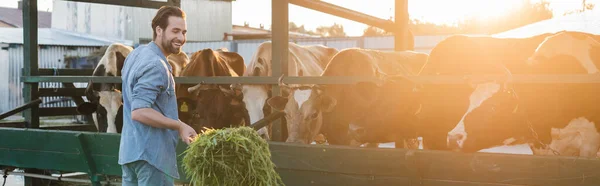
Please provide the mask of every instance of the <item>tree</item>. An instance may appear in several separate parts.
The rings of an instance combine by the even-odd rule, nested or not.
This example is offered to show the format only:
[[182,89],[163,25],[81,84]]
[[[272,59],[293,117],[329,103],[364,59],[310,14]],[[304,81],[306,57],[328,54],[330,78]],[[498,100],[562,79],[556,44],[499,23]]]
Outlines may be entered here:
[[379,28],[371,26],[368,26],[363,32],[363,36],[380,36],[391,35],[394,33],[391,33]]
[[324,37],[345,37],[346,35],[346,33],[344,31],[343,25],[335,23],[331,26],[320,26],[317,28],[316,29],[316,33]]

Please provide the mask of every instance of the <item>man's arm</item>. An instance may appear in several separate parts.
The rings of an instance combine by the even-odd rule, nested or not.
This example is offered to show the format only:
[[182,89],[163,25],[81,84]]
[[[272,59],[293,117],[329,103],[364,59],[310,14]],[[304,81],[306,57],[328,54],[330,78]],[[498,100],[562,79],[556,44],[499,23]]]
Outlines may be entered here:
[[132,119],[141,123],[152,126],[158,128],[166,128],[178,131],[180,127],[181,123],[180,121],[171,119],[166,117],[161,113],[151,108],[141,108],[133,111],[132,112]]
[[147,125],[159,128],[166,128],[175,130],[179,130],[180,122],[166,117],[163,114],[152,109],[152,104],[154,104],[159,94],[166,89],[167,81],[167,75],[164,69],[154,63],[151,63],[135,72],[135,78],[138,81],[133,85],[132,94],[131,115],[133,120],[134,120]]

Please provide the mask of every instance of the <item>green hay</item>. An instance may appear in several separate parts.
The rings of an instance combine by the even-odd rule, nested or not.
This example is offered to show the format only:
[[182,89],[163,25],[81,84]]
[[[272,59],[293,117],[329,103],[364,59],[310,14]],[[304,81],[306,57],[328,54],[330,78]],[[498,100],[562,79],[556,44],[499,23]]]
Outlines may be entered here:
[[184,170],[195,186],[211,185],[236,186],[240,185],[267,186],[284,185],[271,160],[271,154],[267,142],[259,136],[257,132],[251,128],[247,127],[236,127],[238,128],[212,129],[207,129],[194,140],[189,146],[183,159],[183,164]]

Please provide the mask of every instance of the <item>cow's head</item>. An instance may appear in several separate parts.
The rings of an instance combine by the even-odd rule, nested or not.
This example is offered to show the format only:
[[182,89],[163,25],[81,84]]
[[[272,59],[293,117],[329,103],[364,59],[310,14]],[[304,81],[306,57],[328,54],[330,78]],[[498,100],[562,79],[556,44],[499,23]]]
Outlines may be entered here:
[[459,150],[465,152],[475,152],[479,150],[495,146],[502,145],[508,139],[512,137],[519,136],[516,132],[524,132],[529,131],[522,127],[526,125],[523,115],[523,109],[519,109],[519,100],[517,94],[512,86],[509,82],[503,83],[489,82],[487,83],[481,83],[472,85],[474,89],[469,98],[469,105],[468,109],[461,120],[455,128],[448,133],[447,143],[449,148],[453,150]]
[[239,85],[228,87],[224,85],[220,85],[198,84],[198,85],[188,88],[189,93],[195,96],[196,100],[182,99],[180,101],[180,105],[189,104],[188,110],[190,112],[183,115],[187,115],[187,123],[192,126],[195,130],[200,131],[205,129],[203,127],[221,129],[219,128],[242,126],[247,125],[249,118],[244,104],[242,100],[243,96]]
[[[177,93],[180,119],[190,125],[197,131],[205,130],[204,128],[211,128],[220,129],[225,127],[247,125],[249,124],[249,119],[248,112],[243,101],[243,94],[240,85],[208,84],[201,83],[194,86],[182,85],[178,85],[176,92]],[[181,76],[201,76],[205,77],[220,76],[229,76],[238,77],[236,70],[243,72],[245,68],[236,69],[237,64],[243,63],[243,59],[238,54],[224,51],[214,51],[210,49],[206,49],[192,54],[191,62],[183,70]]]
[[[122,126],[122,116],[119,117],[122,112],[122,106],[121,83],[93,83],[91,80],[86,87],[85,94],[89,102],[86,102],[77,106],[77,111],[81,114],[85,115],[95,113],[93,116],[98,130],[99,132],[119,133]],[[128,55],[133,49],[131,47],[116,43],[110,45],[99,62],[93,73],[93,76],[121,76],[121,70]]]
[[364,103],[368,108],[356,119],[352,121],[349,126],[349,136],[359,143],[383,143],[406,138],[417,138],[416,134],[417,130],[416,125],[418,121],[417,115],[421,107],[419,95],[420,86],[403,77],[396,77],[380,86],[371,82],[358,83],[356,86],[359,94],[369,101]]
[[545,65],[543,64],[552,62],[554,58],[561,57],[564,61],[564,56],[568,56],[577,60],[588,73],[595,73],[599,71],[593,61],[600,61],[600,43],[586,33],[566,31],[562,31],[554,35],[546,37],[546,39],[538,46],[533,54],[528,58],[527,63],[530,65]]
[[288,86],[280,83],[282,87],[285,87],[289,89],[289,95],[286,97],[280,96],[276,96],[268,99],[267,102],[273,109],[284,112],[287,123],[288,135],[286,142],[307,144],[311,143],[320,131],[322,124],[322,112],[330,112],[336,104],[336,100],[328,95],[323,94],[322,90],[317,86],[296,86],[298,87]]

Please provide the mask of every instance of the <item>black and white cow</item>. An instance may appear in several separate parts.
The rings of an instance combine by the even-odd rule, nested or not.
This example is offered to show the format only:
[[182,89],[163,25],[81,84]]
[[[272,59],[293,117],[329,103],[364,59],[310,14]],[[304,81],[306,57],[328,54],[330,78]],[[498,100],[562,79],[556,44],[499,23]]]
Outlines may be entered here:
[[[80,114],[92,114],[98,132],[119,133],[123,123],[122,110],[122,106],[121,83],[95,83],[90,81],[85,91],[86,96],[89,102],[78,105],[77,109]],[[109,46],[101,59],[95,69],[92,76],[111,76],[116,77],[121,76],[121,72],[125,59],[133,49],[131,47],[118,43],[114,43]]]
[[[593,84],[515,84],[512,89],[512,93],[503,93],[498,89],[499,84],[493,83],[486,83],[482,88],[482,94],[477,99],[477,106],[472,108],[463,118],[463,122],[459,123],[448,135],[448,143],[451,148],[460,150],[464,152],[473,152],[481,149],[504,144],[514,140],[537,145],[541,143],[549,144],[551,140],[552,128],[563,128],[573,121],[586,120],[595,124],[597,129],[600,122],[600,95],[600,86]],[[560,32],[546,38],[536,49],[527,62],[530,67],[529,74],[598,74],[598,67],[600,63],[600,44],[591,34],[576,32]]]

